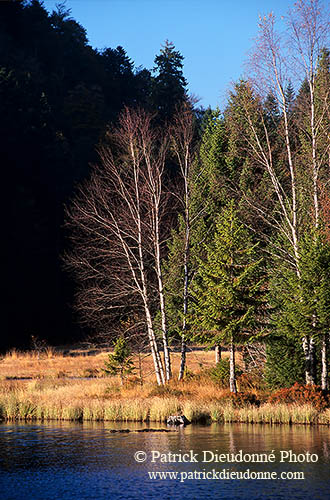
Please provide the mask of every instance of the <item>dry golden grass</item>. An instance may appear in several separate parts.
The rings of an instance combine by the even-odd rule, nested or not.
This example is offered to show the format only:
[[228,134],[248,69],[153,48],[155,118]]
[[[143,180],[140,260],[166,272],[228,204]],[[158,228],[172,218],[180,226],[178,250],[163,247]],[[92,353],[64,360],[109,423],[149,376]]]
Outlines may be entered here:
[[104,363],[107,356],[106,353],[100,353],[92,356],[84,355],[65,356],[61,353],[53,350],[49,350],[45,353],[39,354],[33,351],[25,352],[19,352],[14,350],[4,356],[0,363],[0,378],[38,378],[50,376],[51,377],[78,377],[103,376],[102,368],[104,367]]
[[154,395],[157,388],[152,383],[142,387],[128,387],[121,389],[115,384],[106,379],[70,380],[45,378],[41,380],[23,381],[5,380],[0,383],[0,418],[8,420],[69,420],[148,421],[165,422],[169,415],[183,413],[191,422],[212,421],[225,423],[238,422],[244,423],[293,424],[330,424],[330,410],[318,413],[312,405],[263,404],[259,407],[247,404],[243,407],[236,408],[231,401],[225,398],[221,400],[220,395],[226,396],[226,391],[213,386],[214,396],[213,400],[209,399],[210,389],[205,400],[205,388],[202,384],[200,393],[194,395],[188,382],[179,395],[177,389],[171,385],[163,394]]
[[[35,351],[23,352],[13,350],[4,356],[0,363],[0,378],[27,378],[56,377],[104,377],[103,367],[109,353],[105,352],[101,352],[97,354],[89,355],[87,351],[85,353],[77,352],[64,356],[61,352],[49,347],[46,352],[39,354]],[[187,352],[187,367],[189,371],[194,372],[214,366],[214,352],[199,350]],[[153,362],[151,356],[146,356],[142,361],[142,371],[146,381],[154,380]],[[172,363],[174,373],[178,373],[180,361],[180,353],[176,352],[172,354]],[[138,361],[136,357],[134,365],[138,366]],[[225,358],[229,353],[224,353]]]
[[[122,388],[116,377],[106,377],[103,370],[108,353],[102,352],[90,356],[81,352],[72,356],[50,349],[41,355],[34,352],[24,353],[13,351],[5,356],[0,363],[0,419],[13,420],[55,420],[159,421],[163,423],[170,414],[183,413],[190,421],[241,422],[278,424],[283,423],[313,424],[317,423],[330,425],[330,409],[319,413],[310,405],[261,404],[259,407],[246,403],[241,407],[236,407],[231,400],[228,389],[211,380],[207,370],[214,366],[214,352],[194,351],[188,353],[188,370],[191,375],[181,382],[176,381],[180,358],[180,353],[172,353],[174,379],[164,387],[157,386],[152,367],[152,360],[150,356],[143,359],[143,386],[136,373]],[[251,392],[251,386],[243,387],[246,381],[242,376],[241,383],[243,389]]]

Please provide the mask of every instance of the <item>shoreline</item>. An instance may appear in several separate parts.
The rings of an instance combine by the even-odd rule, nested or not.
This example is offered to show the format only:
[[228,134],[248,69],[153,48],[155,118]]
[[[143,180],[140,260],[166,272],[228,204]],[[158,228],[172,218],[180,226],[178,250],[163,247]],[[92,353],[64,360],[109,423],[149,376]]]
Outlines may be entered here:
[[330,425],[330,409],[319,412],[310,404],[301,405],[295,404],[274,404],[266,403],[259,406],[249,405],[236,408],[230,403],[211,402],[207,403],[191,400],[181,400],[177,398],[152,398],[137,400],[98,400],[82,403],[74,402],[66,404],[61,400],[50,402],[46,405],[31,399],[27,399],[19,395],[10,394],[6,397],[0,397],[0,422],[32,421],[39,422],[55,421],[98,422],[107,422],[126,423],[130,422],[157,423],[165,423],[169,416],[175,414],[184,414],[193,423],[224,423],[266,424],[273,425],[283,424],[294,425]]

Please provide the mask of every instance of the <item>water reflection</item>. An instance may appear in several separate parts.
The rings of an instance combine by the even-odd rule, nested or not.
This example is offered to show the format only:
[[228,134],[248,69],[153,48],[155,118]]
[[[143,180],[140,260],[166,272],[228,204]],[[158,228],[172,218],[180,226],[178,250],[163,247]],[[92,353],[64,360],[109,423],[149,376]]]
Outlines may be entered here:
[[[330,478],[330,431],[328,427],[250,425],[246,424],[198,426],[189,426],[172,433],[109,433],[110,429],[121,428],[139,429],[146,424],[135,425],[104,423],[56,423],[42,424],[0,424],[0,469],[1,499],[6,500],[81,500],[88,499],[107,500],[148,498],[153,499],[205,499],[209,498],[244,499],[285,499],[289,496],[293,499],[309,498],[324,500],[329,498]],[[232,480],[202,479],[186,479],[180,482],[184,473],[205,473],[214,470],[244,471],[248,468],[253,471],[304,472],[305,480]],[[242,450],[245,454],[274,452],[277,457],[275,463],[218,463],[202,461],[205,449],[220,454],[235,454]],[[280,450],[292,450],[295,454],[316,453],[320,457],[317,463],[279,462]],[[147,472],[169,472],[178,472],[178,479],[150,479]],[[191,452],[198,462],[174,462],[168,459]],[[134,460],[134,453],[139,450],[147,453],[147,460],[141,464]],[[152,462],[152,454],[155,450],[159,452],[158,458]]]

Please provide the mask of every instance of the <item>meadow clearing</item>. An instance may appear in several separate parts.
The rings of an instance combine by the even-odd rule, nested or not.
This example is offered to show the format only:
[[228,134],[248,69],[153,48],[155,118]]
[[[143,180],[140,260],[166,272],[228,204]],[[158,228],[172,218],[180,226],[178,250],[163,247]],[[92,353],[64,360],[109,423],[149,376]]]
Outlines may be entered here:
[[[217,380],[212,371],[215,366],[214,351],[192,350],[187,355],[188,370],[184,381],[176,381],[180,359],[180,352],[172,353],[174,378],[166,386],[160,387],[155,383],[151,355],[133,356],[135,373],[127,377],[125,383],[122,387],[117,376],[110,377],[105,375],[104,368],[109,352],[99,350],[94,352],[77,348],[69,350],[48,348],[42,352],[31,351],[27,352],[11,351],[2,357],[0,363],[0,419],[5,420],[48,420],[165,422],[167,417],[172,414],[184,414],[191,422],[238,422],[280,424],[330,424],[330,408],[323,404],[319,406],[312,401],[284,403],[279,401],[275,403],[269,401],[270,393],[262,384],[259,375],[243,373],[238,379],[238,395],[233,397],[226,386]],[[223,352],[223,358],[227,357],[229,353]],[[238,355],[238,365],[243,362]]]

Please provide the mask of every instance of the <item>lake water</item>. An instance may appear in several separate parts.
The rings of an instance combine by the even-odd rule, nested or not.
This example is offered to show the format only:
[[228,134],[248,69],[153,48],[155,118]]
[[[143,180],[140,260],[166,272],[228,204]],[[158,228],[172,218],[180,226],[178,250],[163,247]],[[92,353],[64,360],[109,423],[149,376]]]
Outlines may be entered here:
[[[143,428],[147,425],[116,425],[108,423],[78,424],[57,422],[44,424],[0,423],[0,499],[5,500],[97,500],[179,499],[186,500],[221,499],[264,499],[293,499],[330,500],[330,428],[324,427],[249,425],[231,425],[189,426],[172,433],[110,433],[111,429],[129,428],[134,429]],[[234,474],[236,478],[240,472],[244,479],[227,479],[229,474]],[[273,479],[261,479],[256,473],[268,478],[272,474]]]

